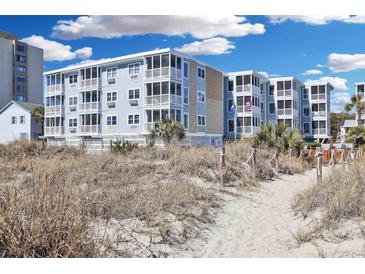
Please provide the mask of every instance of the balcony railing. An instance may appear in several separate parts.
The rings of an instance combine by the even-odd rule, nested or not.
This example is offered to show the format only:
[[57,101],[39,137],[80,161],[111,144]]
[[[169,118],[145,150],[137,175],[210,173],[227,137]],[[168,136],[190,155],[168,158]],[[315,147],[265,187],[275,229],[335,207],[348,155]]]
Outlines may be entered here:
[[312,113],[313,117],[326,117],[327,114],[326,111],[313,111]]
[[237,93],[241,92],[250,93],[252,89],[251,90],[251,85],[239,85],[241,86],[236,86],[236,92],[239,92]]
[[313,129],[313,134],[316,135],[326,135],[327,133],[327,129],[325,128],[316,128],[318,129]]
[[45,106],[45,115],[62,115],[64,112],[64,106],[62,105],[55,105],[53,106]]
[[171,77],[175,79],[180,80],[182,79],[182,71],[175,68],[172,68],[171,66]]
[[82,135],[86,134],[88,135],[91,134],[99,134],[101,131],[101,125],[82,125],[80,126],[79,127],[79,134],[84,134]]
[[92,102],[82,103],[79,104],[79,111],[86,112],[92,112],[101,110],[101,102],[97,101],[96,102]]
[[322,94],[312,94],[311,97],[312,100],[324,100],[326,99],[326,95],[324,93]]
[[167,94],[163,94],[165,95],[159,95],[145,96],[144,100],[144,104],[147,106],[156,105],[165,105],[169,104],[169,95]]
[[63,92],[64,90],[64,85],[62,84],[58,84],[54,85],[46,86],[46,93],[49,95],[54,94],[58,94]]
[[56,135],[60,135],[64,134],[64,127],[62,126],[53,126],[51,127],[45,127],[45,135],[47,136]]
[[170,95],[170,101],[171,105],[176,106],[181,106],[182,104],[182,97],[177,95]]
[[100,87],[101,85],[101,79],[97,78],[93,79],[80,80],[79,84],[79,88],[82,89],[96,89]]
[[291,96],[292,94],[292,90],[278,90],[277,93],[277,97]]
[[251,113],[253,108],[254,107],[242,106],[237,106],[237,113]]
[[146,70],[145,75],[147,79],[154,78],[165,77],[169,76],[169,67],[164,67],[162,68],[152,69]]
[[292,115],[293,111],[293,109],[289,108],[287,109],[278,109],[277,112],[278,115]]

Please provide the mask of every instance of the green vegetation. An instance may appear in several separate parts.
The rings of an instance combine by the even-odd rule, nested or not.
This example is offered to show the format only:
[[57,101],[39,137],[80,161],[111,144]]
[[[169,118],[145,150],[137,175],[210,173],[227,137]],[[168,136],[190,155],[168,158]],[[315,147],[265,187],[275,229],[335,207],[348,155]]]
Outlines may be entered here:
[[185,134],[183,126],[178,122],[174,120],[168,119],[169,120],[165,120],[158,122],[156,122],[153,129],[150,134],[150,141],[151,145],[154,145],[156,138],[161,138],[163,141],[165,145],[170,144],[174,137],[178,140],[182,140],[185,136]]
[[111,146],[111,152],[117,154],[125,154],[132,151],[133,150],[138,148],[138,144],[135,144],[128,141],[124,141],[118,140],[116,141],[114,141]]
[[345,120],[355,119],[354,115],[345,112],[337,113],[333,113],[333,111],[330,115],[331,123],[331,133],[334,141],[338,140],[337,139],[337,135],[340,129],[340,123],[344,121]]
[[353,109],[356,111],[358,119],[357,123],[358,125],[362,125],[362,122],[361,117],[364,111],[365,105],[365,103],[360,95],[353,95],[351,98],[351,102],[345,105],[345,111],[349,112],[350,111]]
[[42,133],[43,136],[44,132],[43,134],[44,126],[44,115],[45,109],[44,111],[44,106],[40,106],[36,107],[32,110],[31,115],[35,120],[36,122],[40,124]]
[[349,129],[346,136],[346,142],[351,143],[357,148],[363,146],[365,143],[365,129],[364,125],[362,125]]

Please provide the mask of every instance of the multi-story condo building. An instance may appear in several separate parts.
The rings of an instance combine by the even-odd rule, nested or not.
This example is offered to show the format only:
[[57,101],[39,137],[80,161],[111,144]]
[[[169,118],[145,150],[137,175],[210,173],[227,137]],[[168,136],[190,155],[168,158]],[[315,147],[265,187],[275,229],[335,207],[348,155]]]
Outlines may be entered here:
[[[252,70],[248,71],[233,72],[226,74],[224,86],[225,86],[225,102],[224,107],[225,119],[224,118],[225,125],[225,136],[229,137],[238,136],[251,136],[255,134],[266,120],[265,110],[267,107],[265,97],[269,88],[269,80],[263,75]],[[232,111],[232,104],[234,108]]]
[[[358,82],[360,83],[355,83],[355,88],[357,96],[358,94],[364,101],[365,86],[365,82]],[[360,120],[361,120],[361,124],[364,125],[365,118],[365,114],[364,112],[359,120],[359,118],[357,112],[356,115],[356,124],[358,125]]]
[[330,83],[323,81],[313,81],[306,85],[304,91],[302,95],[302,111],[303,115],[302,124],[303,136],[307,139],[312,140],[323,141],[323,139],[327,139],[331,137],[330,114],[330,93],[334,88]]
[[126,139],[144,143],[155,122],[170,118],[182,123],[186,131],[186,141],[195,144],[221,144],[223,133],[223,74],[219,71],[190,57],[172,49],[163,49],[129,55],[91,63],[69,67],[45,73],[46,80],[45,97],[45,135],[49,143],[53,144],[82,145],[89,148],[94,147],[98,149],[109,146],[110,140],[119,139]]
[[39,48],[32,46],[18,40],[16,36],[5,32],[0,32],[0,109],[12,100],[34,103],[42,103],[43,99],[43,50]]
[[296,128],[300,129],[301,127],[300,120],[301,122],[301,95],[304,89],[304,85],[297,79],[293,77],[282,77],[278,78],[270,78],[270,87],[267,98],[268,105],[267,112],[267,121],[270,123],[283,123],[287,126],[292,128]]

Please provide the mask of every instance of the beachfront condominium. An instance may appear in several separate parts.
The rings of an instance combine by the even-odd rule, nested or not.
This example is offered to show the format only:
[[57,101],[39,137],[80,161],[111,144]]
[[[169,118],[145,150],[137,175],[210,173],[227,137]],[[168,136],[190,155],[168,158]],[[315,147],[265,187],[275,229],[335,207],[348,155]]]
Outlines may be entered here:
[[45,95],[45,135],[50,144],[82,145],[87,148],[103,149],[107,148],[111,140],[122,139],[146,144],[148,135],[153,128],[155,123],[169,118],[180,122],[184,127],[186,134],[186,141],[193,144],[218,144],[222,143],[223,129],[223,74],[219,71],[188,56],[172,49],[156,50],[67,67],[45,73],[46,82]]
[[319,141],[321,142],[325,139],[329,139],[331,135],[330,112],[330,92],[334,89],[332,85],[325,81],[312,81],[306,85],[302,95],[302,111],[303,115],[302,124],[303,134],[306,139]]
[[16,36],[12,34],[4,32],[0,32],[0,109],[13,100],[24,102],[37,103],[42,103],[43,99],[43,50],[39,48],[32,46],[18,40]]
[[224,120],[225,126],[225,136],[230,137],[239,136],[248,137],[253,135],[258,132],[260,127],[266,120],[265,109],[267,108],[265,96],[269,88],[269,80],[263,75],[257,72],[251,70],[251,71],[230,72],[225,75],[224,88],[225,86],[225,99],[224,110],[225,116]]
[[[356,95],[359,95],[364,101],[365,84],[365,82],[358,82],[360,83],[355,83],[355,87]],[[360,122],[363,126],[364,125],[365,117],[365,113],[362,113],[361,119],[360,117],[359,119],[357,112],[356,115],[356,124],[358,125]]]

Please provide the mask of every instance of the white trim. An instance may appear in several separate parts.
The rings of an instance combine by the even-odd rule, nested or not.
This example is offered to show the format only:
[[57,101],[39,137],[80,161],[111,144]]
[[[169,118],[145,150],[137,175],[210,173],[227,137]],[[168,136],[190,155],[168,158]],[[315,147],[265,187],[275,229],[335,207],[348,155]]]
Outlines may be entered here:
[[[106,126],[117,126],[118,124],[118,115],[106,115]],[[108,125],[108,117],[116,117],[116,124],[112,124]],[[112,123],[112,118],[111,121]]]
[[[197,90],[197,102],[202,103],[206,103],[206,96],[204,95],[206,95],[205,91]],[[203,94],[204,98],[204,101],[199,100],[199,93]]]
[[[72,118],[68,118],[68,125],[67,123],[68,127],[69,128],[77,128],[78,126],[78,118],[76,117],[70,117]],[[72,125],[74,126],[70,127],[70,120],[76,120],[76,126]]]
[[[184,130],[189,130],[189,113],[187,112],[183,112],[183,124]],[[187,115],[187,127],[185,127],[185,115]]]
[[[198,113],[197,118],[197,126],[202,127],[206,127],[206,115],[200,115]],[[199,115],[201,117],[204,117],[204,123],[205,121],[204,125],[199,125],[198,122],[199,118],[198,120]]]
[[[183,78],[185,79],[189,79],[189,61],[183,59]],[[185,67],[184,66],[186,62],[187,66],[187,77],[185,77]]]
[[[142,65],[141,62],[132,62],[134,63],[129,63],[128,66],[128,75],[137,75],[141,74],[142,69]],[[134,70],[135,72],[135,67],[137,64],[139,68],[139,72],[137,73],[133,72],[135,73],[130,73],[130,67],[133,66],[134,66]]]
[[[231,107],[234,103],[234,98],[227,98],[226,102],[226,106],[227,106],[226,112],[230,112],[231,114],[230,109]],[[229,105],[229,101],[232,100],[232,105]]]
[[[105,71],[106,73],[106,77],[107,81],[109,79],[115,79],[118,75],[118,67],[116,66],[112,66],[114,67],[107,67]],[[112,70],[114,69],[116,70],[116,74],[113,78],[113,75],[112,77],[108,77],[108,70]]]
[[[135,125],[139,125],[141,120],[141,117],[140,113],[128,113],[127,116],[127,125],[131,126]],[[129,116],[132,115],[133,115],[133,122],[131,125],[129,122]],[[139,116],[138,123],[135,123],[135,116],[137,115]]]
[[[230,118],[228,119],[227,120],[227,132],[230,133],[234,133],[235,131],[235,125],[234,121],[235,123],[235,119]],[[233,131],[229,131],[229,121],[233,121]]]
[[[117,102],[118,98],[118,91],[110,91],[106,92],[106,101],[107,103],[112,102]],[[113,93],[116,93],[116,99],[114,100],[108,101],[108,94],[111,94]],[[111,95],[111,99],[112,99],[112,95]]]
[[[137,88],[129,88],[128,91],[128,95],[127,93],[128,99],[129,100],[137,100],[141,98],[141,88],[139,87],[135,87]],[[139,90],[139,98],[135,98],[135,90]],[[131,91],[133,91],[133,98],[129,98],[129,91],[133,90]],[[162,89],[162,85],[160,88],[160,93]]]

